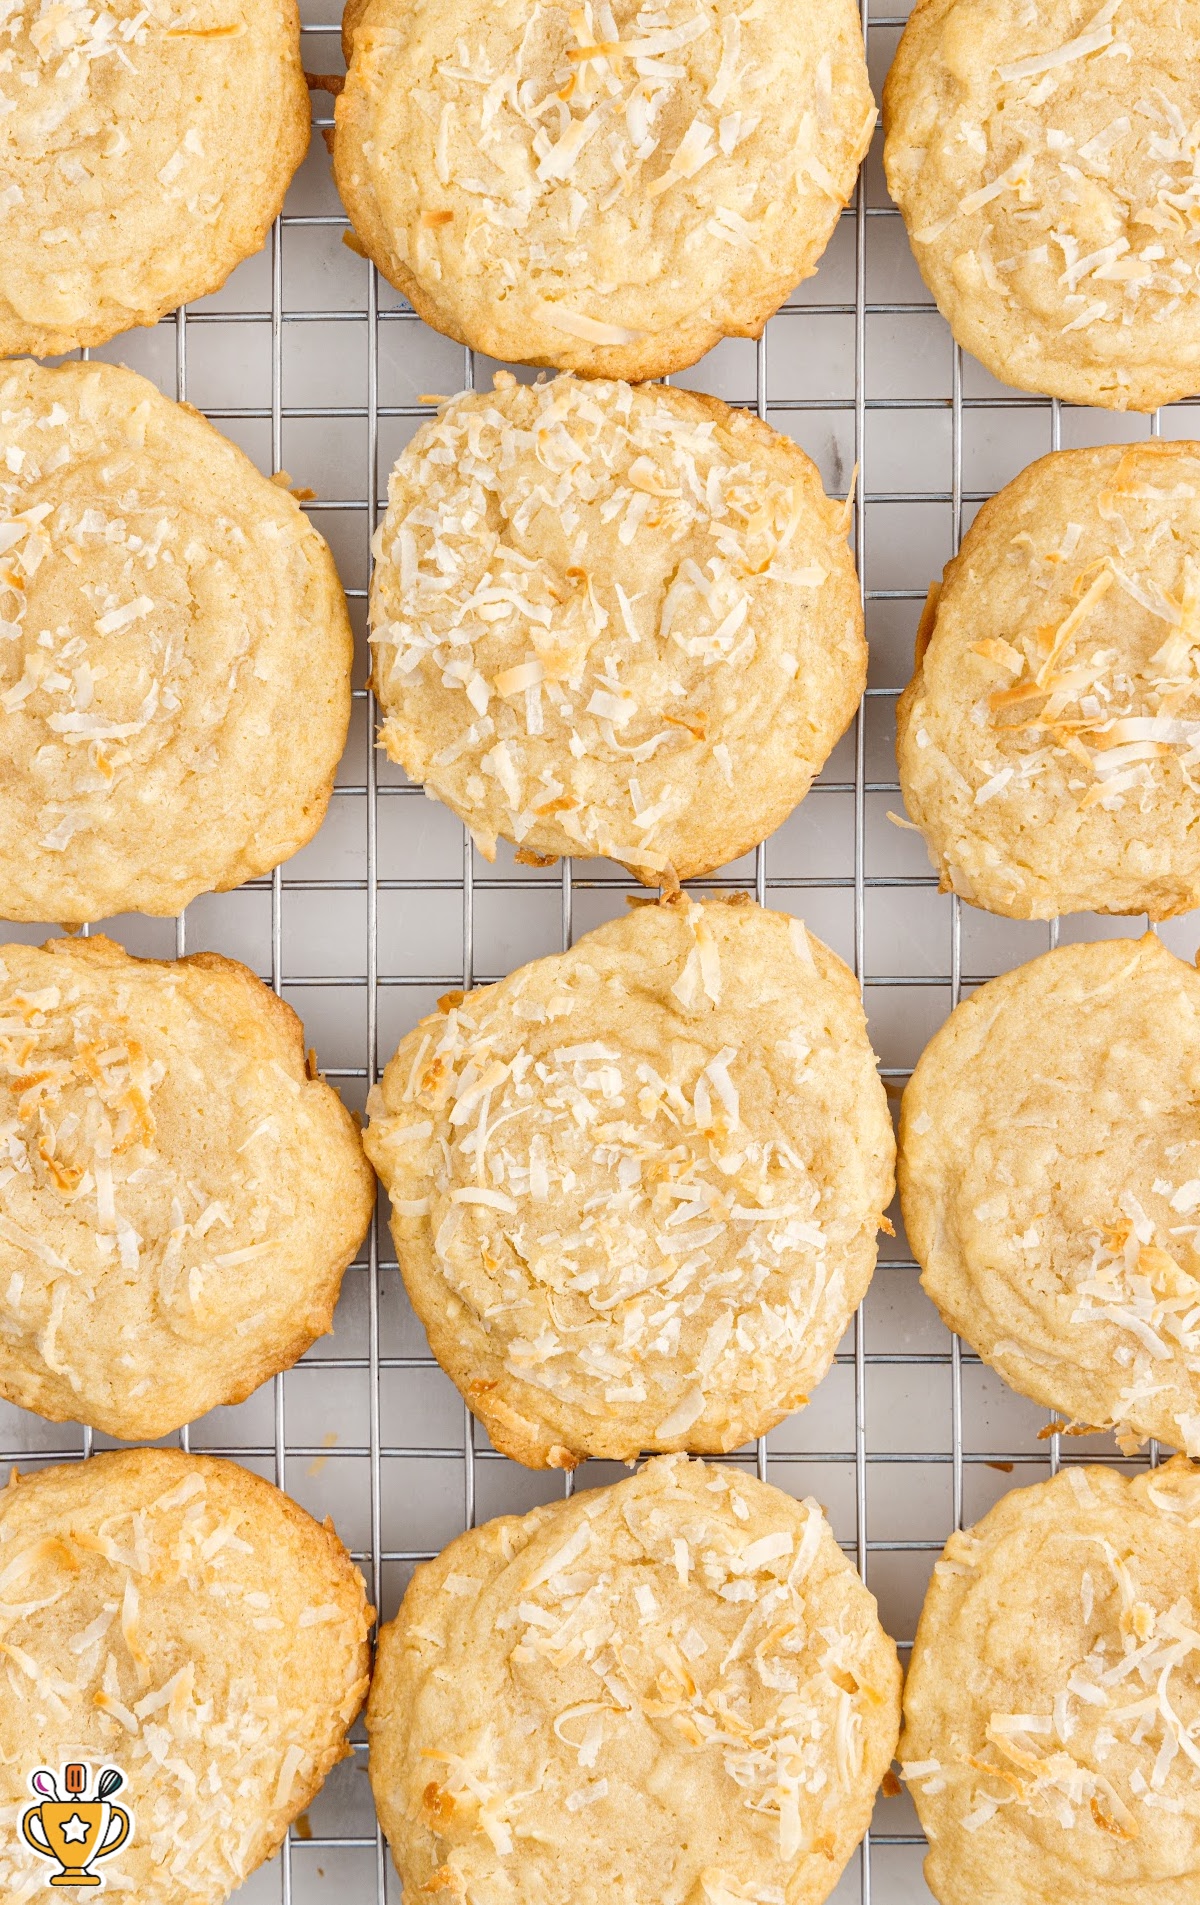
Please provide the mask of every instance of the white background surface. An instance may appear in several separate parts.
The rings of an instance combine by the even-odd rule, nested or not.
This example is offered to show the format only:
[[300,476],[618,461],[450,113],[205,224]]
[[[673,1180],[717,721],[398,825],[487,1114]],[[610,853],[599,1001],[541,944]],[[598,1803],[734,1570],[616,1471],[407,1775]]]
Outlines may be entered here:
[[[400,298],[340,242],[345,228],[319,133],[270,242],[214,298],[93,354],[128,364],[203,410],[268,473],[281,465],[319,493],[313,518],[334,549],[359,636],[353,725],[335,796],[321,834],[275,877],[196,902],[179,924],[128,916],[104,925],[133,952],[163,957],[210,948],[247,961],[297,1008],[322,1066],[356,1109],[402,1033],[449,987],[496,977],[622,909],[629,881],[605,862],[541,871],[518,867],[503,842],[493,867],[465,848],[461,825],[370,750],[364,627],[371,507],[385,498],[389,467],[423,415],[417,397],[486,381],[493,368],[420,325]],[[675,381],[754,407],[805,447],[836,494],[861,463],[857,530],[872,661],[864,709],[804,804],[766,846],[707,884],[757,889],[770,905],[797,914],[862,974],[873,1041],[893,1098],[958,992],[1047,948],[1050,928],[996,920],[937,894],[919,836],[895,828],[894,697],[908,677],[913,633],[925,593],[981,499],[1051,447],[1196,432],[1194,406],[1174,406],[1158,420],[1067,408],[1005,390],[956,351],[918,276],[902,226],[883,189],[877,134],[861,198],[844,216],[820,270],[769,324],[763,346],[732,339]],[[495,1456],[434,1363],[407,1303],[382,1220],[368,1258],[347,1273],[334,1335],[240,1407],[215,1411],[183,1435],[192,1449],[232,1454],[278,1482],[317,1516],[331,1514],[390,1616],[413,1565],[477,1517],[526,1508],[564,1486]],[[1060,1450],[1037,1434],[1047,1418],[954,1344],[921,1291],[902,1236],[888,1243],[863,1311],[810,1406],[768,1438],[767,1477],[787,1492],[818,1497],[878,1598],[885,1627],[910,1642],[929,1570],[958,1513],[970,1522],[1007,1488],[1045,1478]],[[375,1905],[400,1889],[377,1839],[362,1745],[332,1776],[283,1854],[237,1893],[239,1905]],[[916,1818],[906,1797],[879,1801],[868,1851],[853,1860],[835,1895],[838,1905],[914,1905],[926,1899]],[[0,1458],[32,1463],[85,1453],[88,1437],[0,1403]],[[312,73],[342,70],[337,28],[308,0],[304,63]],[[878,98],[902,21],[868,20],[869,61]],[[1063,939],[1141,932],[1146,923],[1077,916],[1060,924]],[[1190,959],[1200,934],[1192,916],[1162,929],[1168,944]],[[1110,1438],[1069,1443],[1070,1458],[1115,1458]],[[590,1463],[579,1486],[617,1478]],[[46,930],[22,926],[2,935],[40,941]],[[316,93],[315,118],[328,124],[331,101]]]

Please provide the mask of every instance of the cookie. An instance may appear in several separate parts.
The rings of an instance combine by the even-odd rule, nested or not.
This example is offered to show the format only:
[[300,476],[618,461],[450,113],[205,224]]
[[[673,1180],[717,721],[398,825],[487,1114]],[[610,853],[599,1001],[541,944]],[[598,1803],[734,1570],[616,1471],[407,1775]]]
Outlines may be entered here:
[[1200,444],[1156,441],[1061,452],[1034,463],[983,507],[930,599],[918,638],[915,672],[897,712],[897,755],[904,798],[946,887],[990,911],[1018,918],[1047,918],[1077,910],[1167,918],[1200,902]]
[[372,1788],[407,1896],[507,1905],[534,1898],[544,1904],[733,1905],[750,1900],[816,1905],[827,1897],[869,1822],[875,1792],[897,1742],[900,1674],[894,1645],[880,1627],[875,1602],[838,1546],[816,1502],[797,1500],[731,1469],[664,1456],[624,1482],[473,1528],[415,1574],[397,1619],[382,1631],[367,1717]]
[[460,395],[418,431],[394,469],[375,564],[371,609],[375,686],[384,715],[380,739],[391,757],[464,819],[488,860],[500,834],[534,856],[607,855],[652,884],[704,874],[756,845],[788,817],[852,718],[866,681],[866,655],[858,581],[845,538],[848,511],[825,497],[816,468],[796,445],[751,415],[689,391],[562,378],[530,388],[499,372],[494,392]]
[[646,903],[585,936],[568,952],[536,961],[423,1021],[405,1037],[368,1103],[367,1153],[392,1197],[392,1230],[407,1289],[437,1357],[501,1451],[533,1467],[571,1466],[588,1455],[632,1461],[641,1450],[732,1450],[807,1402],[868,1285],[876,1259],[876,1234],[893,1190],[893,1134],[853,975],[797,921],[746,903]]
[[958,1007],[926,1048],[904,1095],[900,1133],[900,1187],[906,1230],[922,1269],[922,1283],[948,1323],[1018,1391],[1088,1426],[1114,1427],[1128,1448],[1151,1436],[1200,1454],[1200,1123],[1194,1083],[1200,1074],[1200,976],[1148,934],[1141,939],[1066,945],[979,988]]
[[352,640],[345,601],[329,551],[286,490],[268,481],[197,413],[165,398],[141,376],[103,363],[72,364],[52,371],[24,362],[0,371],[0,757],[0,919],[79,923],[131,910],[169,916],[201,892],[232,887],[277,865],[309,840],[324,816],[349,723]]
[[1200,1471],[1180,1457],[1130,1480],[1109,1467],[1070,1467],[1043,1484],[1009,1492],[973,1529],[952,1535],[932,1575],[906,1680],[900,1760],[930,1846],[924,1876],[939,1905],[1181,1905],[1200,1887],[1200,1821],[1196,1812],[1195,1734],[1200,1725],[1200,1597]]
[[582,7],[511,0],[481,9],[478,0],[372,0],[349,9],[343,32],[349,69],[337,106],[333,173],[361,246],[428,324],[495,358],[641,381],[690,366],[724,336],[755,336],[797,283],[812,274],[852,190],[876,120],[854,0],[813,0],[801,10],[786,0],[587,0]]
[[826,499],[815,467],[796,445],[751,415],[689,391],[564,377],[529,387],[500,372],[493,392],[460,395],[418,431],[394,469],[373,578],[374,683],[385,717],[380,737],[390,756],[465,819],[489,860],[499,834],[536,856],[603,855],[621,861],[646,882],[694,877],[731,861],[772,833],[803,796],[853,716],[866,680],[859,585],[846,540],[847,509]]
[[1002,382],[1079,403],[1145,411],[1200,390],[1200,239],[1194,213],[1197,185],[1194,127],[1200,115],[1200,72],[1194,54],[1200,27],[1199,0],[963,0],[920,0],[910,16],[884,91],[885,165],[889,190],[904,216],[918,265],[956,339]]
[[279,1844],[335,1763],[349,1751],[345,1737],[368,1688],[370,1619],[361,1577],[330,1527],[322,1528],[271,1484],[233,1463],[164,1449],[111,1453],[10,1481],[0,1500],[0,1895],[16,1905],[55,1883],[53,1862],[32,1850],[20,1827],[46,1783],[30,1784],[41,1768],[55,1781],[68,1761],[120,1774],[114,1800],[131,1819],[127,1842],[93,1872],[111,1891],[149,1905],[219,1905]]
[[369,1225],[375,1189],[355,1121],[329,1086],[306,1069],[303,1029],[293,1011],[244,967],[211,952],[170,963],[136,959],[105,938],[0,946],[0,1394],[53,1420],[77,1420],[124,1440],[157,1439],[220,1404],[239,1402],[329,1330],[341,1279]]
[[98,13],[74,6],[57,13],[33,0],[18,0],[6,15],[0,111],[0,355],[52,355],[103,342],[133,325],[153,325],[167,310],[216,290],[239,262],[259,250],[308,146],[310,115],[295,0],[184,0],[178,5],[145,8],[135,0],[113,0]]

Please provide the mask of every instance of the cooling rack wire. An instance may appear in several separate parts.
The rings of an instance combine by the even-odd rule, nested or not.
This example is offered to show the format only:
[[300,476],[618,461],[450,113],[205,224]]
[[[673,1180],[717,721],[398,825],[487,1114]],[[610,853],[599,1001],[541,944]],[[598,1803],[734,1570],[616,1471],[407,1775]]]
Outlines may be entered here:
[[[870,682],[854,724],[801,808],[767,844],[704,884],[799,914],[855,968],[893,1103],[925,1042],[966,990],[1058,942],[1060,928],[995,920],[938,893],[919,839],[889,821],[900,804],[892,752],[895,697],[907,678],[919,604],[979,503],[1040,453],[1082,443],[1195,434],[1194,405],[1178,404],[1148,420],[1077,409],[1003,389],[956,349],[921,283],[881,177],[880,135],[820,270],[771,321],[760,343],[732,339],[678,380],[753,409],[807,448],[832,493],[844,495],[857,468],[853,528],[871,646]],[[429,803],[372,749],[373,697],[357,687],[349,748],[319,837],[271,878],[195,902],[175,923],[127,916],[104,927],[133,951],[162,957],[210,947],[247,961],[298,1009],[325,1072],[357,1110],[400,1035],[447,989],[490,980],[622,910],[632,883],[600,861],[526,870],[504,846],[489,868],[447,811]],[[495,367],[430,332],[375,271],[342,247],[345,225],[319,135],[262,254],[241,267],[219,294],[93,354],[129,364],[202,410],[268,473],[285,467],[320,494],[307,506],[333,547],[350,600],[363,682],[369,545],[395,456],[427,411],[421,396],[486,382]],[[1066,1460],[1117,1459],[1107,1437],[1061,1445],[1041,1410],[1013,1395],[944,1329],[922,1294],[902,1236],[885,1246],[871,1291],[809,1408],[734,1458],[790,1493],[819,1498],[907,1656],[926,1580],[945,1537],[1013,1485],[1041,1480]],[[333,1335],[239,1408],[219,1410],[179,1434],[180,1445],[237,1459],[276,1481],[319,1517],[331,1512],[385,1616],[393,1613],[412,1567],[478,1518],[525,1509],[564,1487],[563,1477],[530,1474],[495,1454],[432,1359],[406,1302],[381,1211],[361,1261],[348,1272]],[[360,1728],[353,1751],[291,1833],[279,1857],[239,1890],[238,1905],[396,1905],[400,1891],[374,1822]],[[834,1893],[836,1905],[921,1905],[923,1840],[907,1797],[880,1799],[873,1829]],[[106,1439],[0,1405],[0,1464],[84,1458]],[[317,73],[340,68],[339,27],[317,13],[303,24],[305,67]],[[905,16],[868,15],[862,17],[877,98]],[[1140,933],[1145,921],[1063,920],[1064,940]],[[1191,958],[1200,935],[1192,915],[1162,929],[1173,949]],[[619,1472],[592,1462],[576,1485],[613,1481]],[[331,124],[327,94],[315,92],[315,127]],[[4,937],[40,940],[47,929],[10,926]]]

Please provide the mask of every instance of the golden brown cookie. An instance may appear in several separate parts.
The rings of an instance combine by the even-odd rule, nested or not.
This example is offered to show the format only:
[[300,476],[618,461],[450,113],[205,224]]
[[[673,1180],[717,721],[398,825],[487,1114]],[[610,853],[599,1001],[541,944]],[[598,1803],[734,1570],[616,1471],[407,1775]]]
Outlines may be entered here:
[[900,1190],[907,1234],[922,1268],[922,1283],[947,1322],[1017,1390],[1084,1424],[1114,1428],[1129,1447],[1151,1436],[1200,1454],[1200,1109],[1200,975],[1148,934],[1142,939],[1066,945],[979,988],[956,1009],[925,1050],[904,1095],[900,1133]]
[[1164,918],[1200,905],[1200,444],[1154,441],[1057,453],[1035,462],[982,508],[930,598],[919,632],[915,671],[897,711],[897,755],[904,798],[946,886],[990,911],[1020,918],[1049,918],[1078,909]]
[[875,1602],[835,1542],[820,1509],[730,1469],[664,1456],[627,1481],[472,1529],[415,1574],[397,1620],[382,1631],[367,1718],[374,1800],[408,1896],[509,1905],[535,1898],[545,1905],[740,1905],[746,1900],[821,1905],[868,1825],[876,1789],[896,1745],[900,1676],[894,1645],[879,1626]]
[[507,0],[483,8],[474,0],[354,0],[344,34],[350,72],[336,107],[335,179],[358,238],[380,269],[434,328],[493,357],[639,381],[690,366],[724,335],[755,336],[797,283],[812,273],[851,192],[876,121],[854,0],[812,0],[800,10],[788,0],[589,0],[581,8]]
[[102,342],[133,325],[154,324],[167,310],[216,290],[237,264],[260,248],[308,145],[310,118],[295,0],[117,0],[99,8],[19,0],[7,11],[0,90],[0,355],[51,355]]
[[893,1134],[855,979],[798,921],[752,905],[678,900],[644,905],[425,1020],[404,1039],[370,1100],[365,1146],[392,1199],[392,1232],[409,1294],[437,1356],[501,1450],[532,1466],[572,1466],[587,1455],[633,1460],[641,1450],[732,1450],[803,1405],[826,1369],[875,1268],[877,1230],[892,1193]]
[[161,1449],[110,1453],[12,1480],[0,1496],[0,1896],[10,1905],[53,1896],[55,1861],[37,1856],[20,1827],[38,1797],[30,1778],[43,1768],[57,1781],[66,1762],[82,1763],[93,1784],[104,1768],[121,1775],[112,1799],[131,1819],[126,1844],[93,1869],[110,1892],[145,1905],[218,1905],[268,1857],[347,1749],[346,1735],[368,1688],[370,1620],[361,1577],[339,1541],[269,1483],[233,1463]]
[[309,840],[324,816],[349,724],[352,641],[345,602],[329,550],[285,489],[267,480],[196,412],[165,399],[145,378],[103,363],[72,364],[52,371],[24,362],[0,370],[0,758],[0,918],[83,923],[129,910],[172,915],[200,892],[231,887],[273,867]]
[[1200,1888],[1200,1822],[1196,1802],[1196,1736],[1200,1728],[1200,1471],[1181,1457],[1132,1479],[1103,1467],[1070,1467],[1046,1483],[1009,1492],[973,1529],[952,1535],[930,1583],[907,1676],[899,1757],[930,1845],[924,1877],[940,1905],[1186,1905]]
[[919,0],[909,19],[884,91],[888,188],[904,216],[918,264],[957,340],[1003,382],[1080,403],[1145,411],[1200,390],[1200,254],[1195,127],[1200,115],[1199,0]]
[[826,499],[815,467],[796,445],[751,415],[694,392],[561,377],[529,388],[500,372],[494,390],[455,397],[411,440],[392,474],[371,594],[375,685],[384,715],[380,739],[392,758],[463,817],[489,860],[499,834],[537,855],[608,855],[651,884],[697,876],[729,862],[773,832],[803,796],[853,716],[867,676],[860,593],[846,539],[847,509]]
[[219,1404],[238,1402],[329,1330],[343,1272],[366,1233],[374,1201],[374,1183],[354,1120],[331,1088],[306,1069],[303,1029],[294,1012],[243,966],[208,952],[175,963],[134,959],[106,938],[94,937],[0,950],[0,1395],[53,1420],[78,1420],[122,1439],[157,1439]]

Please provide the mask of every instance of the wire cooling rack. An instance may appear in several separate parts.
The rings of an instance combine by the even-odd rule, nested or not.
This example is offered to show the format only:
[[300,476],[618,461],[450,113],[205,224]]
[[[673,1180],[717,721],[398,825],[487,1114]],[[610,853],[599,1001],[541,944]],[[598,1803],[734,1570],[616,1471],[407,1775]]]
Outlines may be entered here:
[[[706,883],[801,915],[859,974],[888,1094],[897,1097],[924,1043],[967,989],[1057,943],[1060,929],[995,920],[938,893],[919,838],[895,827],[894,700],[907,678],[918,607],[978,504],[1035,457],[1059,446],[1196,432],[1195,406],[1178,405],[1150,420],[1066,407],[1006,390],[958,352],[924,289],[882,180],[878,137],[857,192],[816,275],[772,318],[761,343],[730,339],[678,380],[754,409],[809,450],[831,492],[844,495],[858,467],[853,524],[871,643],[870,684],[854,725],[796,815],[763,847]],[[373,699],[360,686],[336,793],[319,837],[272,877],[194,903],[176,923],[128,916],[104,926],[134,952],[164,957],[210,947],[246,961],[298,1009],[325,1071],[356,1109],[402,1033],[447,989],[492,979],[623,909],[631,883],[602,861],[526,870],[502,843],[494,867],[479,860],[459,825],[372,749]],[[335,551],[357,630],[356,681],[365,682],[369,542],[396,454],[427,413],[420,397],[486,381],[495,367],[430,332],[373,269],[342,247],[345,224],[319,135],[267,245],[214,296],[94,354],[127,363],[202,410],[268,473],[282,468],[320,493],[308,506]],[[929,1572],[947,1534],[1014,1485],[1043,1479],[1064,1459],[1116,1459],[1110,1439],[1072,1441],[1068,1458],[1039,1409],[1013,1394],[940,1326],[901,1236],[885,1248],[869,1295],[809,1407],[738,1458],[793,1495],[816,1495],[879,1600],[883,1621],[907,1654]],[[362,1260],[348,1272],[333,1335],[238,1408],[218,1410],[179,1435],[183,1446],[233,1457],[276,1481],[319,1517],[331,1513],[386,1617],[394,1611],[412,1567],[477,1518],[526,1509],[565,1486],[496,1456],[435,1364],[405,1298],[381,1212]],[[384,1905],[400,1892],[374,1823],[361,1736],[275,1860],[238,1891],[239,1905]],[[923,1841],[907,1797],[880,1799],[872,1832],[835,1891],[836,1905],[919,1905]],[[105,1439],[0,1404],[0,1461],[30,1466],[87,1455]],[[324,74],[340,69],[339,26],[314,14],[304,24],[305,67]],[[877,98],[904,15],[870,16],[862,6]],[[1076,916],[1060,924],[1063,939],[1138,934],[1145,923]],[[1200,935],[1190,917],[1162,929],[1172,948],[1190,958]],[[618,1478],[596,1462],[578,1472],[577,1487]],[[39,941],[49,929],[9,927],[2,936]],[[316,126],[331,124],[327,95],[316,91]]]

